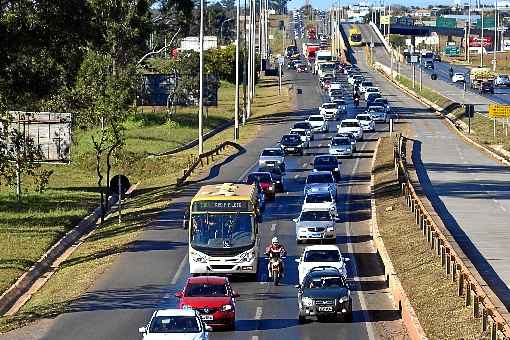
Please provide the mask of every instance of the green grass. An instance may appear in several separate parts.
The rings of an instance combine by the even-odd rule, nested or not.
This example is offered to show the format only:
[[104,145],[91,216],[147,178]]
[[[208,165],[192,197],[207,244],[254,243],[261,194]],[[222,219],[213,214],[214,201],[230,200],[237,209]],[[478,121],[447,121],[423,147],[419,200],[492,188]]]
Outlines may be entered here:
[[443,96],[431,89],[427,87],[423,86],[421,91],[419,87],[419,81],[415,82],[415,88],[413,88],[412,80],[403,75],[399,75],[396,79],[400,84],[415,92],[418,95],[429,100],[430,101],[443,108],[447,106],[453,102],[451,100]]
[[[118,225],[115,213],[86,240],[62,265],[41,290],[34,294],[27,304],[14,316],[0,318],[0,332],[5,332],[41,318],[53,317],[65,311],[67,306],[87,290],[94,282],[111,264],[117,255],[122,253],[137,238],[143,227],[156,218],[161,210],[169,204],[178,191],[175,187],[176,178],[181,174],[181,170],[191,154],[196,154],[196,150],[187,150],[171,156],[147,159],[133,163],[133,168],[138,168],[139,178],[143,180],[140,191],[135,192],[135,196],[125,202],[123,214],[124,219],[122,224]],[[265,78],[261,80],[253,106],[253,118],[241,127],[239,144],[245,145],[253,139],[264,125],[264,118],[275,114],[284,115],[292,109],[289,94],[284,90],[282,96],[278,96],[276,78]],[[204,150],[210,150],[225,140],[232,140],[233,128],[228,128],[204,143]],[[226,150],[216,159],[216,163],[220,162],[231,154],[232,150]],[[195,179],[207,172],[207,167],[196,171],[191,179]],[[23,273],[10,268],[4,273],[14,277]]]
[[434,255],[414,221],[414,214],[407,208],[404,197],[400,195],[400,188],[393,169],[393,144],[390,138],[386,137],[381,140],[374,164],[374,179],[377,213],[377,221],[380,233],[397,274],[423,328],[429,339],[484,339],[481,335],[481,319],[472,318],[472,310],[464,306],[464,299],[457,296],[457,284],[446,277],[438,257]]
[[[29,177],[25,181],[23,199],[18,205],[11,187],[0,186],[0,250],[0,294],[11,285],[60,238],[100,203],[95,170],[95,162],[91,137],[93,131],[75,131],[71,157],[73,161],[68,165],[44,165],[43,167],[54,172],[50,178],[48,190],[41,194],[33,192]],[[161,152],[175,148],[196,138],[198,121],[197,107],[178,108],[176,114],[168,121],[164,110],[145,111],[132,115],[125,123],[126,144],[120,158],[114,160],[112,175],[120,172],[128,176],[133,184],[140,180],[144,180],[144,185],[155,183],[169,183],[176,179],[169,174],[179,173],[188,160],[190,152],[172,157],[171,161],[164,162],[158,159],[147,159],[147,152]],[[233,118],[234,85],[222,82],[219,91],[219,99],[218,106],[209,108],[208,116],[204,121],[204,130],[208,131]]]

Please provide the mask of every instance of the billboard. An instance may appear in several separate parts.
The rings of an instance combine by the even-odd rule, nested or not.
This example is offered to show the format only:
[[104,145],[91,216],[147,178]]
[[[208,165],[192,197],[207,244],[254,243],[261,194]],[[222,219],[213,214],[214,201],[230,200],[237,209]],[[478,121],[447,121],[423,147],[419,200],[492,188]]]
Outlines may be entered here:
[[[470,36],[469,39],[469,47],[481,47],[481,38],[477,36]],[[493,40],[494,39],[490,36],[487,36],[483,38],[483,47],[487,47],[492,46]]]

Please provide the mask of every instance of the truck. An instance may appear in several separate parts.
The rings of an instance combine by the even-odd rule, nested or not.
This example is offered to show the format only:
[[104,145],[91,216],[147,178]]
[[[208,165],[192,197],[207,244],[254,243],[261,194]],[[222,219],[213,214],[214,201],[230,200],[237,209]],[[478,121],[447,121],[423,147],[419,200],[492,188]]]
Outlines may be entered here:
[[[470,72],[470,88],[478,90],[482,92],[491,92],[490,87],[491,86],[487,86],[487,82],[493,84],[497,74],[488,68],[473,68]],[[493,92],[493,86],[492,88],[492,94]],[[484,84],[484,86],[481,85]]]
[[316,52],[316,58],[314,66],[314,73],[317,74],[319,70],[319,65],[322,63],[330,62],[333,61],[333,55],[331,51],[327,50],[320,50]]

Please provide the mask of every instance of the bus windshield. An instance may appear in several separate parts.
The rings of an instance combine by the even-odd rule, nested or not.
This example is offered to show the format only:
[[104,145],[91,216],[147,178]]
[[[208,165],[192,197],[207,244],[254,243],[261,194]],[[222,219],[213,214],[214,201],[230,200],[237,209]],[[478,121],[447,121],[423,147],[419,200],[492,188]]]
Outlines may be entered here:
[[255,240],[255,235],[253,231],[253,217],[251,214],[235,213],[227,214],[192,214],[191,246],[222,249],[225,248],[233,248],[246,247],[252,245]]
[[353,33],[352,35],[351,33],[350,39],[351,41],[356,42],[361,42],[362,40],[362,35],[358,33]]

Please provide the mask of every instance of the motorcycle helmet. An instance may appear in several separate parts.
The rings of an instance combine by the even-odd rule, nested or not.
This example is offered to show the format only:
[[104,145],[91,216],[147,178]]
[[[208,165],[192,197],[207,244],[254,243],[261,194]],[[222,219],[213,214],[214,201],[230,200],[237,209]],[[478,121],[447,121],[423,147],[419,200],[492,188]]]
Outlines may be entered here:
[[277,245],[279,244],[278,238],[277,237],[273,237],[272,240],[272,244]]

